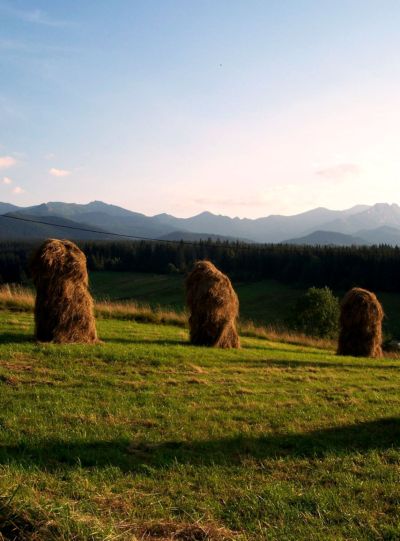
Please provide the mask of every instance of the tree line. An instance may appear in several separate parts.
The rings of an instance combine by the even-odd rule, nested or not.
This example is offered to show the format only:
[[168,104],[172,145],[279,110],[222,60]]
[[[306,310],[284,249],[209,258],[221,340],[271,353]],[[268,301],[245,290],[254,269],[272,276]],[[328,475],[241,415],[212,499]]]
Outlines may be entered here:
[[[171,243],[140,241],[86,241],[77,243],[86,255],[89,271],[128,271],[156,273],[186,273],[197,259],[209,259],[219,268],[236,281],[253,281],[263,279],[275,279],[281,282],[306,287],[315,286],[319,287],[328,286],[333,289],[346,289],[356,286],[382,291],[400,291],[400,248],[385,245],[344,247],[332,246],[303,246],[280,244],[269,244],[259,245],[225,242],[203,241],[188,243],[183,242]],[[0,283],[25,283],[29,278],[29,256],[39,243],[31,242],[10,242],[0,242]]]

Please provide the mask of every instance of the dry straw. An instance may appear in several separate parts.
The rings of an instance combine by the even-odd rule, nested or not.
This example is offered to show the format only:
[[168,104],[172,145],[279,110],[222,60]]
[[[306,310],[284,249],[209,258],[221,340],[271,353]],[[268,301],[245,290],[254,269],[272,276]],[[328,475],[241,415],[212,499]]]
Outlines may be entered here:
[[237,296],[228,277],[220,271],[209,261],[198,261],[187,278],[186,285],[187,304],[190,312],[189,318],[190,338],[191,343],[197,345],[212,346],[222,348],[239,348],[240,344],[236,326],[239,308],[239,304]]
[[340,326],[339,342],[337,351],[338,355],[345,355],[369,357],[382,357],[382,322],[384,315],[382,307],[374,293],[360,288],[354,288],[347,292],[341,303]]
[[93,301],[88,289],[88,275],[86,265],[86,258],[82,251],[72,242],[65,240],[47,239],[32,256],[31,263],[31,270],[33,279],[37,292],[35,306],[35,313],[36,335],[37,340],[46,342],[51,341],[59,343],[92,343],[97,341],[97,337],[93,307]]

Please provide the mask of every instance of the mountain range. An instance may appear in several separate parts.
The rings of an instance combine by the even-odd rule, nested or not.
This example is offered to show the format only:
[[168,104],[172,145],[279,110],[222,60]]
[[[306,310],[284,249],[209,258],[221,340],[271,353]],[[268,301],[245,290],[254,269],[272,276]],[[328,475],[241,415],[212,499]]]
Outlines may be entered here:
[[[178,218],[168,214],[149,216],[99,201],[95,201],[85,204],[51,202],[29,207],[20,207],[7,203],[0,203],[0,239],[39,239],[47,237],[68,238],[80,240],[117,238],[109,233],[162,240],[193,240],[206,239],[235,240],[260,243],[276,243],[289,242],[295,244],[330,245],[362,245],[381,244],[400,245],[400,207],[396,204],[379,203],[371,206],[360,205],[341,211],[319,207],[293,216],[273,215],[256,219],[236,218],[204,212],[189,218]],[[33,223],[37,221],[46,222],[46,224]]]

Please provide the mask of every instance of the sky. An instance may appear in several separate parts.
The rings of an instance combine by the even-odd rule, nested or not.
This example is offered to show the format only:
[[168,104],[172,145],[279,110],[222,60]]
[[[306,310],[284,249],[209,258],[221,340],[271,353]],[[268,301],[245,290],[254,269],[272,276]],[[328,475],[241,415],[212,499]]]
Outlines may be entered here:
[[207,210],[217,214],[254,218],[271,214],[294,214],[320,206],[342,210],[357,204],[400,203],[400,1],[394,0],[165,0],[0,0],[0,201],[26,206],[49,201],[85,202],[100,200],[150,215],[166,212],[183,218]]

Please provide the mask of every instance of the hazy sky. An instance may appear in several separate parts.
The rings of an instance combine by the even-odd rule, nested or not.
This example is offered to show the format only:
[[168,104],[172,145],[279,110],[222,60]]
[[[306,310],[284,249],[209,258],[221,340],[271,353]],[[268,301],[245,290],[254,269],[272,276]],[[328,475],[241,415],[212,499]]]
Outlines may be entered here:
[[151,215],[162,211],[185,217],[205,210],[233,216],[259,217],[273,213],[293,214],[317,206],[345,208],[358,203],[400,202],[400,0],[0,0],[0,200],[25,205],[49,201],[88,202],[96,198]]

